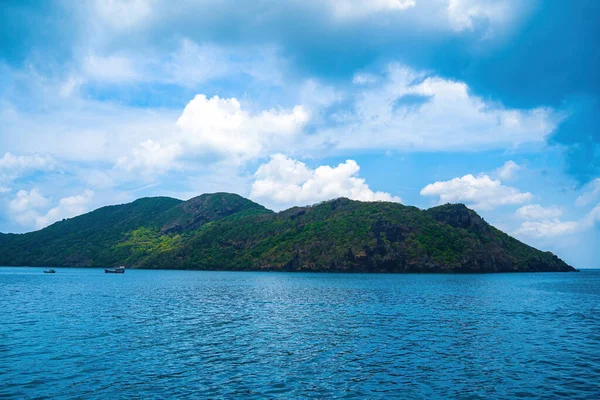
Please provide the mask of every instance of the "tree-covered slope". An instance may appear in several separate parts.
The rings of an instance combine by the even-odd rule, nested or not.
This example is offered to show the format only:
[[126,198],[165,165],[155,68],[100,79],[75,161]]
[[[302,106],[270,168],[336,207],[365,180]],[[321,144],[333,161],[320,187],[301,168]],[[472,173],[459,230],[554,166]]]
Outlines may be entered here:
[[251,211],[261,213],[271,213],[271,211],[260,205],[238,195],[226,193],[214,193],[216,194],[203,195],[181,203],[165,212],[161,232],[168,233],[187,231],[195,229],[209,222],[221,219],[234,214],[244,211]]
[[0,265],[108,266],[123,264],[129,267],[240,270],[406,272],[487,272],[510,271],[569,271],[574,269],[550,253],[538,251],[492,227],[474,212],[463,205],[445,205],[426,210],[385,202],[364,203],[341,198],[309,207],[296,207],[276,214],[238,195],[219,193],[196,197],[186,202],[167,198],[141,199],[130,204],[103,208],[79,217],[57,223],[41,231],[20,235],[0,235]]
[[103,266],[123,263],[131,257],[127,243],[135,238],[140,240],[151,232],[153,247],[147,247],[148,252],[154,248],[164,249],[173,244],[178,235],[162,235],[158,233],[183,226],[188,226],[202,217],[202,211],[198,211],[195,205],[201,202],[207,206],[205,212],[210,214],[204,221],[216,220],[230,214],[248,209],[257,209],[269,212],[261,206],[234,194],[217,193],[217,194],[200,196],[184,202],[180,200],[166,197],[143,198],[127,204],[104,207],[77,217],[61,221],[41,230],[25,234],[16,234],[0,235],[0,264],[5,265]]

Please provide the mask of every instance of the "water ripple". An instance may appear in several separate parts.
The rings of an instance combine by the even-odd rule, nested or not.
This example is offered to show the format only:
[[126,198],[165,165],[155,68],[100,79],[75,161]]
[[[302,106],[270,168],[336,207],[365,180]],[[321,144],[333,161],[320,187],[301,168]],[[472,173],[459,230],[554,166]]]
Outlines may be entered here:
[[61,269],[52,277],[35,268],[0,268],[0,397],[19,398],[43,397],[88,398],[126,397],[291,398],[575,398],[600,398],[600,306],[600,271],[575,274],[426,275],[371,275],[197,272],[187,271],[129,271],[123,276],[104,275],[101,270]]

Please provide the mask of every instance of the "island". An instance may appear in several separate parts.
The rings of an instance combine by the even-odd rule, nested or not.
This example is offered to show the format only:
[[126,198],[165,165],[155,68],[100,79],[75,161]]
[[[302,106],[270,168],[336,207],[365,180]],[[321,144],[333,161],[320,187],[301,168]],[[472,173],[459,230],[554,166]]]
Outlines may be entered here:
[[231,193],[215,193],[198,196],[187,201],[166,197],[141,198],[131,203],[104,207],[80,216],[60,221],[38,231],[21,234],[0,234],[0,266],[23,266],[100,267],[125,265],[129,268],[257,271],[374,272],[402,273],[568,272],[576,270],[551,253],[538,250],[523,243],[490,225],[474,211],[461,204],[445,204],[425,210],[392,202],[363,202],[340,198],[304,207],[295,207],[279,212],[274,212],[246,198]]

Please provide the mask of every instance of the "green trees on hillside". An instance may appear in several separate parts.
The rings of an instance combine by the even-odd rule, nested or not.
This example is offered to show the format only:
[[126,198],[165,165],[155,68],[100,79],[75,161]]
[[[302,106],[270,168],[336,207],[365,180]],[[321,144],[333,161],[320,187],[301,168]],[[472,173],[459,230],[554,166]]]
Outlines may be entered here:
[[569,266],[550,253],[543,253],[526,245],[490,226],[473,211],[462,205],[445,205],[426,210],[385,202],[359,202],[341,198],[308,207],[297,207],[278,213],[274,213],[251,201],[235,194],[217,193],[197,197],[186,202],[164,197],[141,199],[129,204],[107,207],[53,225],[40,231],[21,235],[0,235],[0,265],[107,266],[124,264],[130,267],[205,269],[396,272],[483,272],[502,271],[571,270]]

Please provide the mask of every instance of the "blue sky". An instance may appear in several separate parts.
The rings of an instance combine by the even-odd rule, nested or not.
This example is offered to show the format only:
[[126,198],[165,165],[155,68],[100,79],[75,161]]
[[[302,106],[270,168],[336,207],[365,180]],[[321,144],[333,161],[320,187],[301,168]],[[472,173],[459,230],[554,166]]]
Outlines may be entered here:
[[207,192],[225,191],[238,193],[277,210],[343,196],[366,201],[386,199],[424,208],[447,202],[462,202],[477,210],[487,221],[527,243],[554,252],[576,267],[597,267],[600,254],[600,50],[600,1],[457,0],[283,1],[183,0],[176,5],[163,0],[9,1],[0,4],[0,228],[2,232],[27,232],[108,204],[123,203],[145,196],[165,195],[185,199]]

